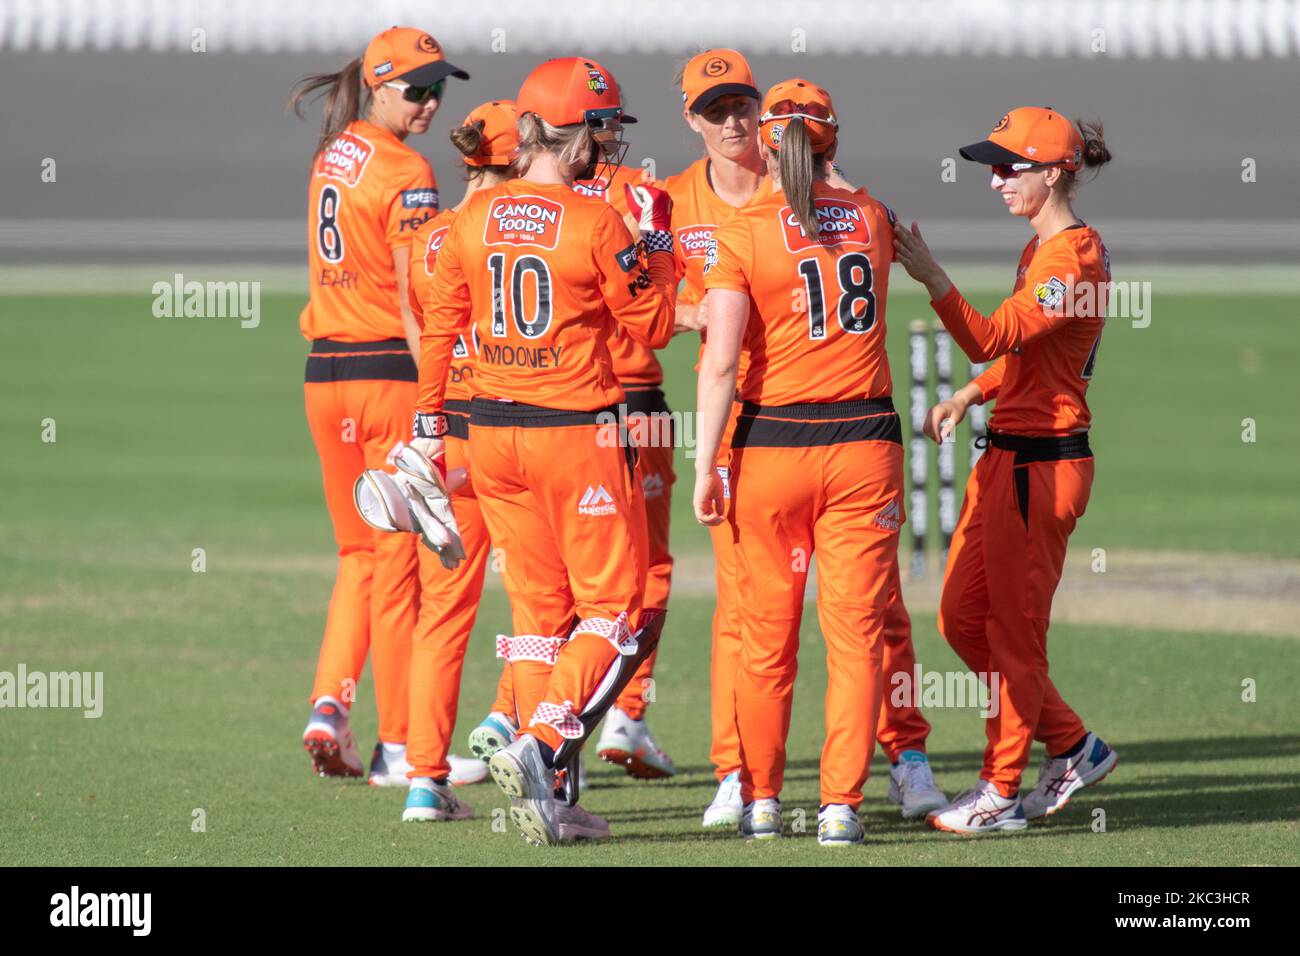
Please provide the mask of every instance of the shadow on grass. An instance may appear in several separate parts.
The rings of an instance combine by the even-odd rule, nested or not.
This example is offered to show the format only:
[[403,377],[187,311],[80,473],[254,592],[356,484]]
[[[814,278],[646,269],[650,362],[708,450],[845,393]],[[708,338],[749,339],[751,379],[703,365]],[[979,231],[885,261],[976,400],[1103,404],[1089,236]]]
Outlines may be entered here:
[[[1199,770],[1187,773],[1167,772],[1160,764],[1185,763],[1201,769],[1210,763],[1300,756],[1300,735],[1228,736],[1156,741],[1114,742],[1121,759],[1115,772],[1095,788],[1078,793],[1067,808],[1017,834],[1000,835],[996,838],[1046,839],[1076,836],[1092,830],[1097,808],[1104,809],[1107,832],[1300,820],[1300,772],[1261,773],[1228,766],[1219,774]],[[964,839],[932,832],[919,820],[903,820],[894,808],[869,798],[861,808],[869,844],[910,844],[938,839]],[[640,824],[697,818],[703,809],[693,797],[690,802],[658,808],[612,811],[604,815],[613,823]],[[690,833],[616,833],[616,842],[684,843],[737,838],[733,830],[701,831]],[[716,784],[708,766],[682,768],[680,777],[656,785],[659,794],[676,794],[711,788]],[[931,762],[940,773],[978,772],[982,760],[979,752],[931,752]],[[786,782],[815,781],[819,764],[817,760],[794,760],[787,764]],[[805,818],[806,832],[786,835],[793,839],[815,839],[815,814]]]

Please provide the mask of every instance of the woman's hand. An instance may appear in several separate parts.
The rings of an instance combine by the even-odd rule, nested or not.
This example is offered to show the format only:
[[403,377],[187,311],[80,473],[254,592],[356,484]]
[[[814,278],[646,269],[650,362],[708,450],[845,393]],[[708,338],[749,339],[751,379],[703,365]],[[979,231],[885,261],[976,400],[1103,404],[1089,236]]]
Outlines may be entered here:
[[952,287],[950,280],[934,258],[926,242],[922,236],[918,225],[914,220],[909,228],[898,226],[894,231],[894,246],[895,258],[906,270],[911,277],[925,286],[930,293],[933,302],[942,299]]
[[685,332],[699,332],[707,327],[707,315],[705,305],[706,298],[695,304],[684,303],[679,301],[676,306],[674,325],[674,334],[679,334]]
[[697,471],[693,502],[695,516],[698,523],[711,527],[722,524],[725,519],[725,504],[721,479],[714,468],[709,467],[707,471],[702,469]]
[[969,402],[955,394],[953,398],[937,403],[929,409],[923,424],[923,434],[937,444],[941,444],[951,436],[966,414]]

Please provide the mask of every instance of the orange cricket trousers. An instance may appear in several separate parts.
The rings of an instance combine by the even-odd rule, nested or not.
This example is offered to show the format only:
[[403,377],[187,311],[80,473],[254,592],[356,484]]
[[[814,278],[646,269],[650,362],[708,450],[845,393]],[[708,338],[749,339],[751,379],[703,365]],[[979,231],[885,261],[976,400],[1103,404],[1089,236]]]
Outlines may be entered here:
[[924,751],[931,727],[915,703],[916,695],[912,694],[912,701],[902,707],[893,703],[894,674],[906,674],[909,682],[914,679],[916,661],[910,619],[903,600],[898,564],[896,559],[890,571],[889,597],[884,624],[882,656],[882,703],[876,738],[888,760],[894,764],[905,750]]
[[464,660],[482,592],[490,543],[475,492],[468,454],[469,401],[446,401],[448,428],[445,462],[448,473],[460,467],[470,470],[470,479],[452,495],[454,512],[467,558],[454,570],[445,569],[435,552],[424,546],[419,547],[420,606],[413,637],[410,664],[410,711],[407,758],[411,766],[408,777],[445,778],[451,771],[447,758],[456,721]]
[[1050,754],[1063,753],[1086,733],[1078,715],[1066,704],[1048,676],[1047,636],[1052,600],[1062,572],[1069,537],[1088,502],[1095,467],[1086,434],[1038,438],[996,433],[990,436],[990,448],[972,471],[946,566],[939,616],[939,631],[973,672],[999,675],[997,713],[986,721],[987,744],[981,775],[1007,796],[1017,793],[1034,738],[1045,743]]
[[308,425],[321,462],[325,497],[339,551],[338,571],[330,602],[311,700],[330,695],[351,706],[368,651],[371,655],[379,718],[379,739],[389,743],[405,743],[408,729],[408,667],[418,604],[417,539],[414,535],[381,533],[369,527],[357,513],[353,499],[353,483],[364,469],[386,467],[386,455],[397,441],[409,438],[417,390],[417,370],[404,338],[353,344],[324,339],[314,341],[307,362],[304,394]]
[[[735,707],[735,681],[741,654],[739,561],[736,551],[733,529],[729,522],[708,528],[714,553],[716,602],[712,623],[710,682],[711,700],[711,741],[710,758],[719,781],[741,768],[740,740]],[[718,461],[728,462],[732,437],[741,405],[734,402],[718,452]],[[730,513],[731,477],[729,464],[716,466],[723,487],[724,501]]]
[[739,412],[730,458],[732,489],[731,521],[740,569],[741,655],[735,682],[736,717],[740,735],[742,795],[745,801],[779,796],[782,787],[808,564],[815,553],[818,561],[818,613],[826,645],[828,680],[825,702],[826,737],[821,760],[821,802],[858,806],[875,744],[882,697],[883,634],[900,527],[904,521],[901,428],[890,398],[766,407],[746,403]]
[[[558,410],[476,397],[471,404],[470,453],[475,469],[475,488],[512,607],[514,635],[498,638],[498,654],[510,663],[515,710],[522,730],[554,749],[584,733],[578,716],[621,655],[635,653],[632,628],[639,624],[648,566],[647,527],[640,483],[636,477],[636,449],[620,445],[616,408],[587,412]],[[612,414],[611,424],[596,424],[600,413]]]

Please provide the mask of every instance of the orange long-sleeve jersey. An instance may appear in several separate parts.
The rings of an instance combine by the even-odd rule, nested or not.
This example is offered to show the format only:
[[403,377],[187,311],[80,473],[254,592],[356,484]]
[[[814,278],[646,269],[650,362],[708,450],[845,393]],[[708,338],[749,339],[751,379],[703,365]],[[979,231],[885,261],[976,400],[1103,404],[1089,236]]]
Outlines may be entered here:
[[932,306],[954,339],[972,361],[998,360],[976,380],[985,400],[998,399],[989,424],[990,430],[1027,435],[1053,435],[1087,430],[1092,417],[1085,396],[1093,371],[1105,319],[1110,272],[1108,252],[1096,231],[1085,225],[1068,228],[1040,244],[1035,235],[1021,254],[1014,293],[987,317],[980,313],[954,288]]
[[649,348],[662,348],[672,336],[674,313],[674,259],[667,251],[645,254],[613,207],[577,195],[569,186],[514,180],[472,195],[458,213],[438,253],[433,283],[423,301],[425,321],[421,345],[418,411],[442,411],[448,370],[457,338],[472,327],[478,338],[479,352],[474,373],[474,394],[561,409],[591,411],[620,402],[624,394],[615,374],[607,343],[614,324]]
[[353,122],[314,160],[309,191],[308,238],[311,298],[299,317],[302,334],[309,339],[328,338],[346,342],[374,341],[405,337],[392,251],[408,245],[415,230],[438,211],[438,195],[433,170],[422,156],[387,131],[364,120]]
[[[424,326],[423,305],[431,291],[438,252],[456,214],[456,210],[448,209],[422,224],[416,231],[411,242],[408,290],[413,313],[422,330]],[[469,400],[473,396],[472,386],[475,359],[478,352],[478,344],[474,332],[470,331],[457,337],[452,354],[445,398],[452,400]]]
[[892,382],[885,347],[885,313],[889,267],[893,257],[893,213],[862,190],[854,193],[815,182],[812,195],[821,232],[815,237],[807,236],[782,191],[772,191],[759,200],[735,211],[715,232],[716,260],[709,262],[703,279],[707,289],[732,289],[750,296],[750,314],[745,339],[750,351],[750,365],[739,390],[740,399],[767,405],[841,401],[891,396]]
[[[653,350],[624,332],[616,325],[608,343],[616,377],[624,385],[660,385],[664,381],[662,368]],[[608,174],[608,181],[579,180],[574,183],[574,192],[607,203],[621,216],[630,214],[624,189],[625,184],[633,185],[644,182],[659,186],[657,182],[649,177],[644,169],[619,165]]]

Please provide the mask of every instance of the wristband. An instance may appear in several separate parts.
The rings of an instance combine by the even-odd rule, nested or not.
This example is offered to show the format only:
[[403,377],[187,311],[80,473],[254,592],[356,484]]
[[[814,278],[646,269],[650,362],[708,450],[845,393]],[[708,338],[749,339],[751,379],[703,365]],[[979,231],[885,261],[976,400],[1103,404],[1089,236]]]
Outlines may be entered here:
[[413,433],[413,438],[440,438],[447,434],[449,429],[447,416],[442,413],[426,413],[417,411],[414,418]]
[[647,253],[662,252],[672,253],[674,248],[673,235],[671,231],[663,230],[652,230],[641,233],[646,246]]

